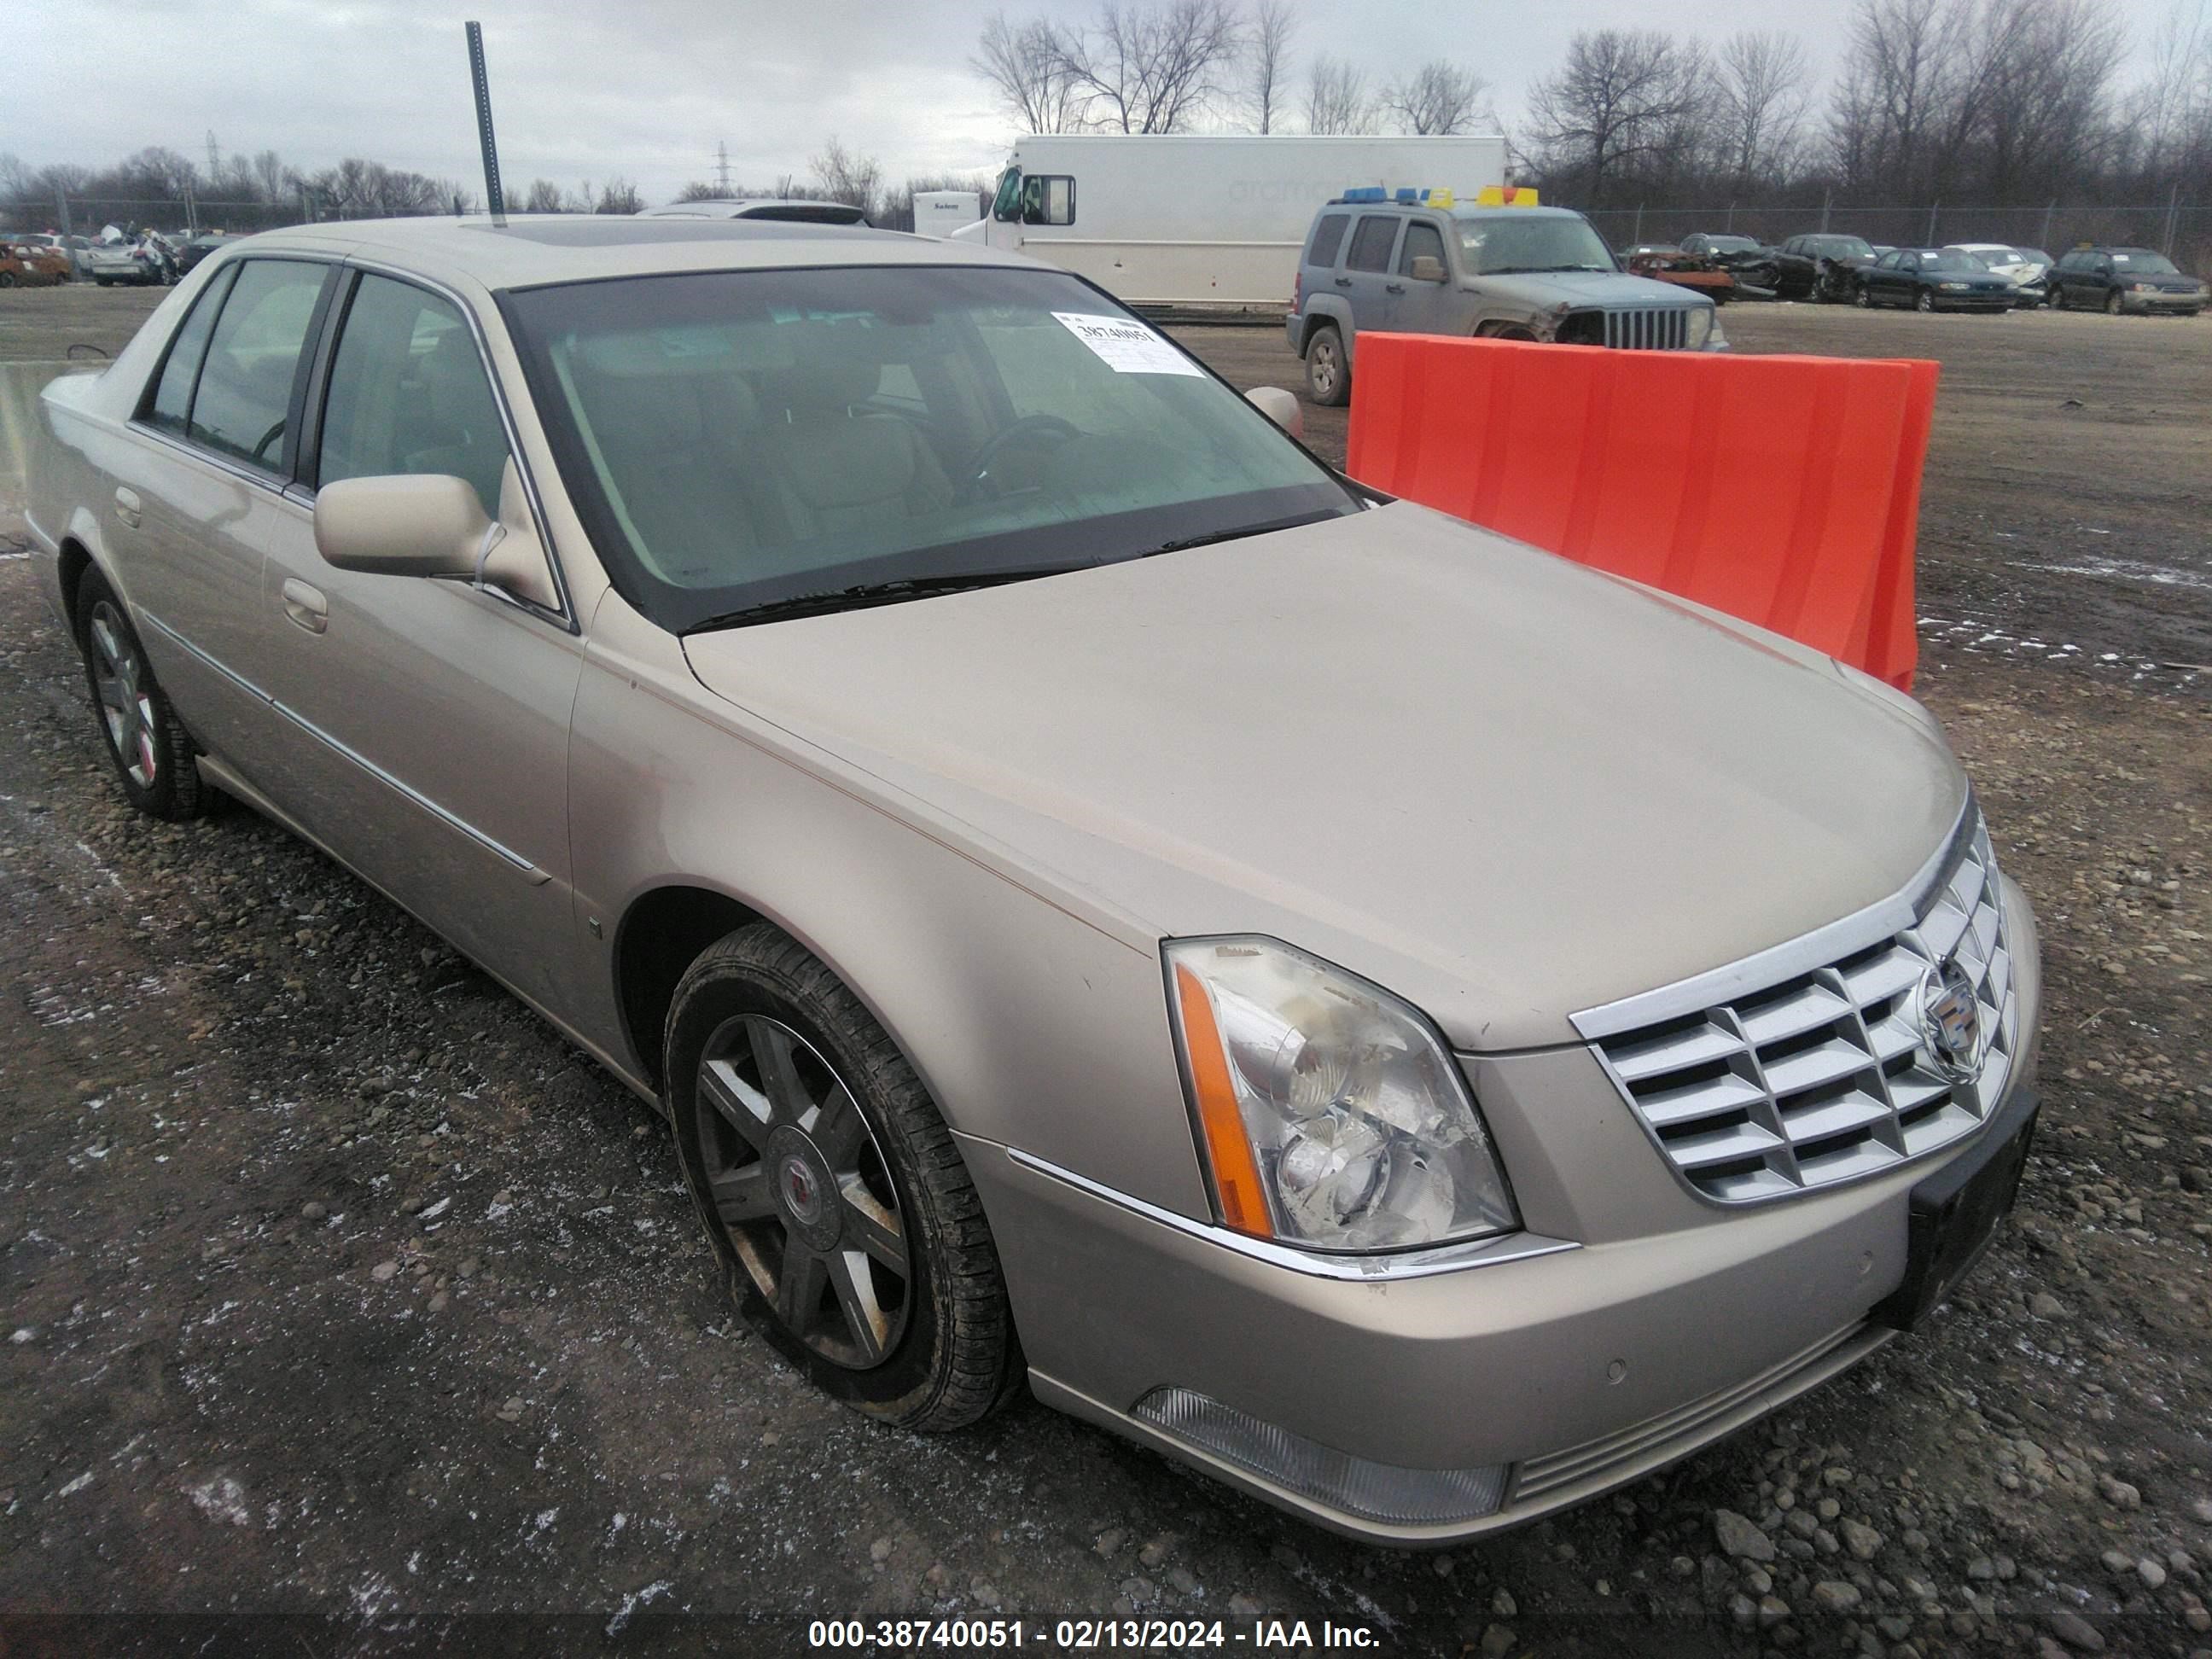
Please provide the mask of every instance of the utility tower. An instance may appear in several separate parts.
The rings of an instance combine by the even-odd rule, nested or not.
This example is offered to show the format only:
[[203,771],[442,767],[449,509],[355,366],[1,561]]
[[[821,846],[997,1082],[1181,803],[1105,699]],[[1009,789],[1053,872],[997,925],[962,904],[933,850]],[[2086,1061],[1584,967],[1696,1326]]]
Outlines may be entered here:
[[206,134],[208,178],[211,185],[219,178],[221,153],[215,131],[211,128]]
[[726,197],[730,193],[730,182],[729,165],[726,142],[718,141],[716,155],[717,159],[716,168],[717,188],[720,194]]

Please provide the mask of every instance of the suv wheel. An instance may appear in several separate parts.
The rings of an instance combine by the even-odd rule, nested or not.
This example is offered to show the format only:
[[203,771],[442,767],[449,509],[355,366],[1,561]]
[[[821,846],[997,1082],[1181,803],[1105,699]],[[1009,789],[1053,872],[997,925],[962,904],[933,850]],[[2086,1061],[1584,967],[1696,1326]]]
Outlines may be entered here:
[[678,984],[665,1030],[665,1096],[684,1176],[732,1294],[748,1321],[826,1392],[881,1422],[920,1431],[954,1431],[978,1420],[1012,1392],[1024,1374],[998,1259],[975,1188],[945,1125],[911,1066],[852,992],[821,962],[769,923],[736,930],[699,957]]
[[1873,308],[1873,300],[1870,287],[1864,281],[1854,283],[1851,293],[1851,300],[1854,306],[1862,309]]
[[1933,291],[1923,288],[1919,291],[1915,303],[1917,310],[1923,313],[1932,313],[1936,309]]
[[1334,324],[1319,324],[1306,344],[1306,374],[1310,393],[1316,403],[1324,406],[1341,406],[1348,400],[1350,375],[1340,331]]
[[2124,305],[2124,295],[2117,287],[2108,291],[2104,307],[2107,314],[2117,317],[2123,314]]

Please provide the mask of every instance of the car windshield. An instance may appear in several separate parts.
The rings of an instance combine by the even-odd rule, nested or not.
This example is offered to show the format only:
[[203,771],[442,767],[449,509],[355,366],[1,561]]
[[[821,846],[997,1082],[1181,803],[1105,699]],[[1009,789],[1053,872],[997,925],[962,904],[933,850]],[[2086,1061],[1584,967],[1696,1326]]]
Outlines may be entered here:
[[1978,256],[1960,251],[1946,251],[1922,254],[1921,269],[1927,271],[1958,274],[1987,273],[1990,268]]
[[1613,271],[1618,267],[1598,234],[1581,217],[1527,217],[1493,216],[1459,220],[1457,228],[1471,271],[1478,275],[1580,270]]
[[2013,258],[2018,262],[2048,266],[2053,263],[2051,255],[2038,248],[2021,247],[2013,249]]
[[1762,246],[1753,238],[1729,234],[1710,234],[1705,239],[1708,248],[1714,252],[1734,252],[1756,251]]
[[903,266],[721,272],[642,276],[509,292],[500,296],[568,488],[623,595],[672,631],[745,619],[750,610],[881,602],[948,586],[1048,574],[1358,511],[1352,493],[1252,406],[1151,328],[1073,276],[1024,270]]
[[1819,235],[1806,239],[1808,251],[1818,256],[1833,258],[1871,258],[1873,255],[1870,245],[1860,238],[1840,235]]
[[2179,274],[2178,269],[2170,259],[2160,254],[2145,250],[2129,250],[2112,253],[2112,257],[2115,268],[2139,275],[2164,275]]

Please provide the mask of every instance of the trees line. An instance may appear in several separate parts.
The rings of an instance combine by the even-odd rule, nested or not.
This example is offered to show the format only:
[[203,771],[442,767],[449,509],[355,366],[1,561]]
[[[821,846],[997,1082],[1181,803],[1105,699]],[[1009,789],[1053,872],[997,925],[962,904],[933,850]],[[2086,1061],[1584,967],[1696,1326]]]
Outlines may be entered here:
[[[1583,207],[1788,194],[1840,202],[1976,200],[2011,206],[2117,191],[2139,200],[2200,195],[2212,173],[2212,44],[2193,0],[2178,0],[2149,38],[2149,69],[2131,85],[2120,82],[2129,43],[2119,15],[2101,0],[1856,0],[1840,63],[1822,87],[1802,42],[1787,32],[1751,29],[1712,44],[1697,34],[1645,27],[1578,33],[1562,61],[1533,83],[1524,120],[1508,131],[1521,179]],[[1297,0],[1102,0],[1085,21],[999,14],[985,23],[969,64],[1020,131],[1431,133],[1501,130],[1486,82],[1471,66],[1436,59],[1381,77],[1326,52],[1298,59]]]

